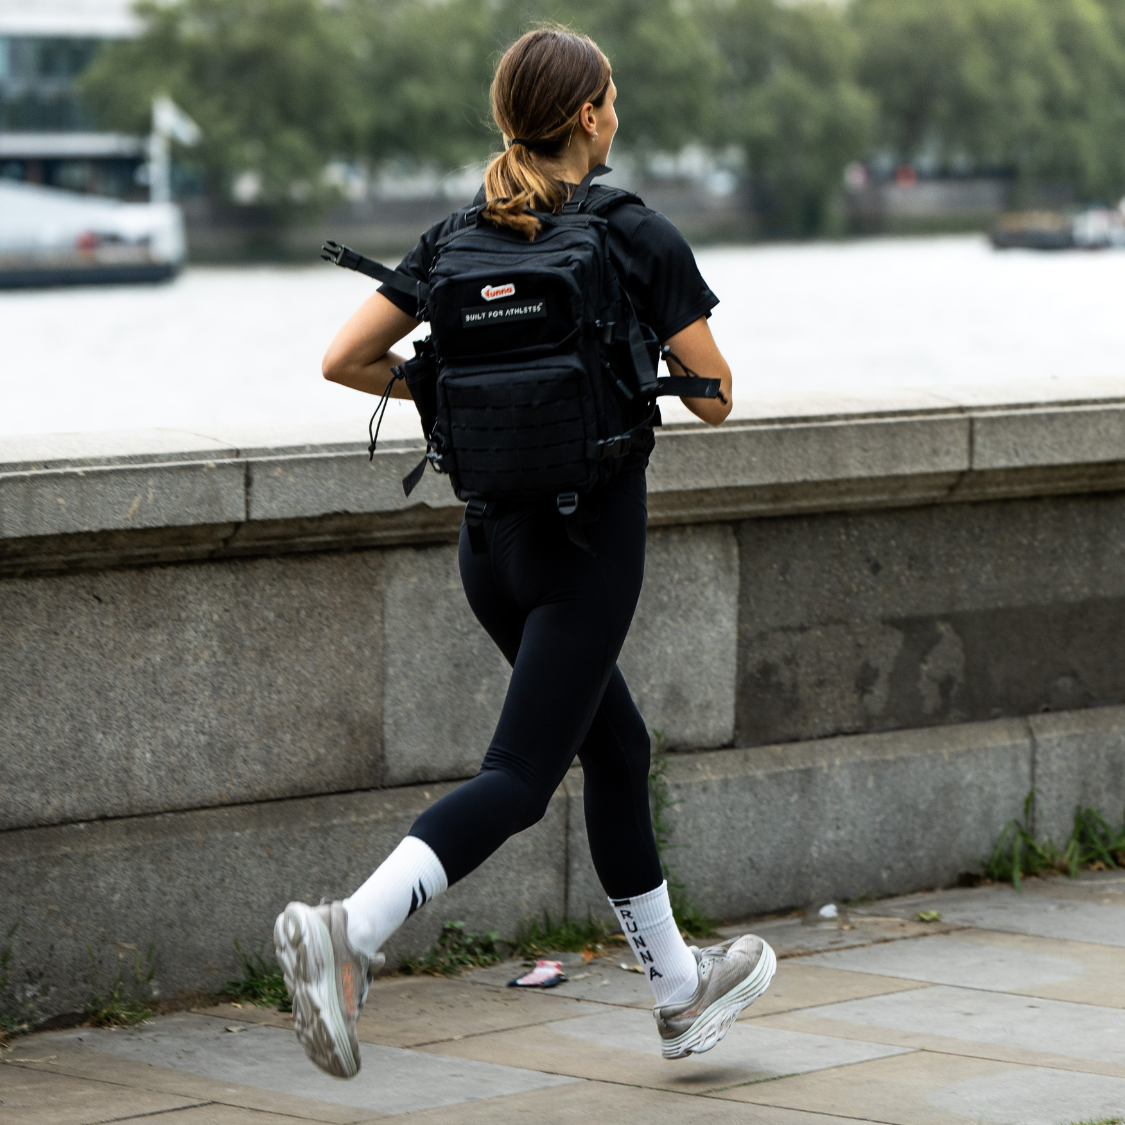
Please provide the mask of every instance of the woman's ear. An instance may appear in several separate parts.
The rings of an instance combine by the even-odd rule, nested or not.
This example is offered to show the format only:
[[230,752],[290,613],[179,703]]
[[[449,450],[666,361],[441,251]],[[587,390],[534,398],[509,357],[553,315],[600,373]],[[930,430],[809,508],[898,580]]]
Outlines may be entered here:
[[591,138],[595,137],[597,133],[597,120],[595,108],[592,102],[587,102],[582,108],[580,112],[580,122],[584,132]]

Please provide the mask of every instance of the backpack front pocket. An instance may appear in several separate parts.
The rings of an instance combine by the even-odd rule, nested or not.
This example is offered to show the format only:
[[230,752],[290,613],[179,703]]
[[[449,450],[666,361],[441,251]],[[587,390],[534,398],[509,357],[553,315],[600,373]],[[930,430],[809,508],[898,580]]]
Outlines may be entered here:
[[590,444],[596,440],[596,413],[585,366],[577,355],[540,360],[534,365],[446,366],[438,380],[439,427],[444,465],[455,475],[462,498],[477,495],[499,500],[507,497],[552,499],[567,490],[584,491],[594,485],[597,471],[589,457]]

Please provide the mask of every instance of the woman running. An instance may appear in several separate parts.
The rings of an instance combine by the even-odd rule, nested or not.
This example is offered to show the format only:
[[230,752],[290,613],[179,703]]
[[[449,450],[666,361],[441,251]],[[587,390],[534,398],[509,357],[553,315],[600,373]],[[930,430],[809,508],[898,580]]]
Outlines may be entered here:
[[[554,505],[496,506],[482,518],[486,550],[474,551],[464,524],[458,542],[460,572],[470,607],[513,668],[498,726],[477,775],[426,809],[394,851],[350,898],[315,907],[291,902],[275,922],[276,953],[293,1000],[295,1030],[311,1061],[331,1075],[354,1077],[360,1066],[356,1021],[374,971],[385,963],[380,948],[412,913],[474,870],[511,836],[538,822],[577,754],[583,768],[585,816],[593,864],[624,932],[654,991],[655,1017],[664,1057],[679,1058],[714,1047],[740,1012],[767,988],[776,966],[774,953],[760,938],[748,935],[701,950],[686,945],[674,919],[649,819],[649,734],[616,663],[636,606],[643,578],[647,519],[645,469],[655,440],[650,427],[608,483],[583,499],[585,546],[572,542]],[[507,145],[486,170],[484,220],[533,238],[539,226],[532,212],[558,213],[586,174],[606,161],[618,123],[610,62],[590,39],[564,30],[544,29],[525,34],[502,56],[491,89],[492,111]],[[682,400],[699,418],[718,426],[731,411],[731,375],[706,321],[718,300],[702,279],[686,241],[664,217],[636,203],[624,203],[608,212],[610,260],[641,321],[693,371],[721,381],[722,398]],[[417,327],[415,301],[386,286],[367,301],[338,333],[323,360],[326,378],[380,396],[402,359],[389,349]],[[473,220],[465,207],[428,231],[397,269],[425,282],[440,240]],[[400,382],[392,393],[410,397]]]

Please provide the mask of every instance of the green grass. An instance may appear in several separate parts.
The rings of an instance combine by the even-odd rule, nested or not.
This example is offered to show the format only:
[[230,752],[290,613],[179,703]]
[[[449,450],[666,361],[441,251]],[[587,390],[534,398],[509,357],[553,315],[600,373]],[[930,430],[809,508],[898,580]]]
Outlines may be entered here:
[[261,1007],[272,1007],[283,1012],[291,1011],[291,999],[285,984],[282,971],[276,962],[266,962],[260,951],[249,957],[235,939],[235,947],[241,961],[243,973],[241,978],[227,981],[223,987],[223,993],[240,1001],[245,1001]]
[[557,923],[553,922],[549,914],[545,912],[542,924],[533,919],[520,923],[512,950],[514,956],[533,958],[556,951],[601,953],[607,945],[619,943],[621,938],[609,924],[588,914],[585,920],[568,920]]
[[715,925],[705,912],[690,900],[686,886],[668,857],[668,853],[674,849],[687,848],[687,844],[671,842],[676,830],[670,816],[671,810],[682,802],[672,798],[667,776],[670,760],[666,747],[666,737],[662,731],[653,730],[654,746],[648,779],[652,813],[652,825],[663,873],[668,884],[669,898],[677,924],[686,936],[704,938],[715,936]]
[[407,958],[400,965],[400,971],[407,974],[452,975],[474,968],[491,966],[504,959],[499,947],[499,932],[494,930],[479,932],[468,931],[463,921],[450,921],[445,923],[440,938],[422,958]]
[[1049,838],[1038,842],[1030,828],[1037,790],[1031,789],[1024,802],[1023,819],[1013,818],[1005,825],[991,856],[984,865],[984,877],[996,881],[1011,882],[1016,889],[1020,889],[1022,877],[1039,875],[1046,871],[1064,871],[1074,878],[1082,867],[1116,868],[1125,865],[1125,822],[1119,830],[1113,829],[1100,811],[1090,807],[1077,807],[1072,832],[1065,845],[1061,848]]
[[155,970],[154,943],[150,942],[144,955],[136,949],[132,967],[133,983],[130,987],[125,984],[123,971],[120,967],[125,954],[119,953],[119,969],[107,992],[101,993],[97,980],[100,975],[100,965],[91,947],[87,948],[93,967],[91,996],[85,1008],[85,1014],[92,1025],[100,1027],[130,1027],[152,1017],[154,1013],[146,1004],[155,996],[153,981]]
[[1106,1118],[1086,1120],[1072,1123],[1072,1125],[1125,1125],[1125,1119],[1118,1117],[1106,1117]]

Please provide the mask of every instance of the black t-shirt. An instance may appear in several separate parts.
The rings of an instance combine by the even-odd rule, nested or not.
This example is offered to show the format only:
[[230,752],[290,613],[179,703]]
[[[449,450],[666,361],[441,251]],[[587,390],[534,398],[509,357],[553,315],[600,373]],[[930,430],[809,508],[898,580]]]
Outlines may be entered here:
[[[681,233],[666,217],[640,204],[625,202],[610,210],[608,217],[610,259],[619,279],[631,298],[639,320],[650,327],[662,343],[703,316],[708,316],[719,300],[702,278],[692,251]],[[466,225],[469,207],[462,208],[429,229],[401,262],[397,269],[419,280],[427,282],[439,240]],[[411,316],[417,312],[412,297],[383,285],[378,291]],[[625,459],[624,468],[643,468],[652,446],[648,445]],[[590,196],[607,189],[595,184],[590,190]]]

